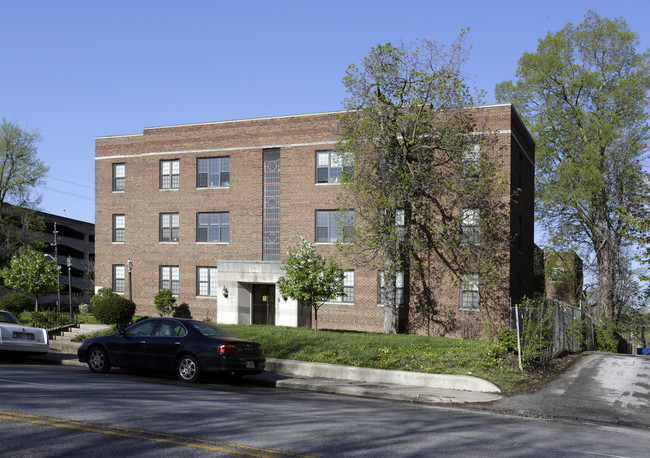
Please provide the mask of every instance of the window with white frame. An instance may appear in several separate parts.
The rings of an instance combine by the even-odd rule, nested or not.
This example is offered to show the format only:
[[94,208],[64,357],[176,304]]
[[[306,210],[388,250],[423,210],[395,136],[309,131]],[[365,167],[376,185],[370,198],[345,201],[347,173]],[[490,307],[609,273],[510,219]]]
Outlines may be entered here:
[[316,213],[316,243],[334,243],[339,240],[346,241],[350,239],[354,228],[354,212],[346,210],[345,211],[327,210],[318,210]]
[[213,212],[209,213],[197,213],[197,242],[214,242],[227,243],[231,240],[229,239],[230,231],[230,225],[229,212]]
[[171,290],[173,295],[179,295],[179,266],[160,266],[160,290],[165,289]]
[[[395,304],[400,307],[404,305],[404,276],[402,272],[397,272],[395,280]],[[386,296],[386,289],[384,272],[378,272],[378,298],[377,300],[379,305],[385,304]]]
[[480,214],[478,209],[474,208],[462,210],[461,220],[462,242],[466,244],[477,245],[480,243]]
[[160,216],[160,242],[179,242],[179,213],[161,213]]
[[354,303],[354,270],[348,270],[344,271],[343,284],[343,294],[334,298],[330,300],[330,302],[349,303]]
[[125,289],[125,266],[121,264],[113,265],[113,281],[112,288],[115,293],[124,293]]
[[125,214],[113,214],[113,234],[112,241],[115,243],[125,243]]
[[340,183],[342,174],[344,173],[353,174],[354,169],[348,158],[343,153],[332,151],[321,151],[316,153],[317,171],[317,183]]
[[478,310],[480,301],[479,290],[479,278],[478,274],[472,273],[466,273],[460,275],[460,308],[463,310]]
[[160,189],[179,189],[179,160],[160,160]]
[[202,158],[197,159],[197,187],[201,188],[226,187],[230,185],[230,157]]
[[197,295],[207,297],[215,297],[218,295],[217,286],[217,267],[197,267]]
[[113,166],[113,192],[123,192],[125,189],[125,163],[114,163]]
[[463,175],[466,177],[477,177],[480,171],[481,145],[477,143],[469,143],[463,150]]

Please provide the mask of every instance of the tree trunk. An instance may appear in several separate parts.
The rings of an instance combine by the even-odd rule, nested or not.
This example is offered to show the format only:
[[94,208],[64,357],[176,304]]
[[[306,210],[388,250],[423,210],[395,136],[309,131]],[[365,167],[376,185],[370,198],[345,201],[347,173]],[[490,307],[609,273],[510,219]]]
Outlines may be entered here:
[[387,268],[384,272],[384,287],[385,291],[384,304],[384,327],[383,332],[387,334],[394,334],[398,332],[397,319],[396,288],[395,289],[396,275],[392,266],[387,263]]
[[615,289],[614,281],[615,273],[616,256],[618,248],[610,232],[607,228],[602,228],[599,235],[596,239],[598,243],[596,247],[596,255],[598,270],[598,281],[597,316],[599,320],[606,319],[611,320],[613,316],[614,293]]

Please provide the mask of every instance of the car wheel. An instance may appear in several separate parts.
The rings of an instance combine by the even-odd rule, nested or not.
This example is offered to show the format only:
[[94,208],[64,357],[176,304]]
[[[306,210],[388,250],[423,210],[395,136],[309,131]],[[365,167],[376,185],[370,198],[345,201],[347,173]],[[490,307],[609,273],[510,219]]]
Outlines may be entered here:
[[177,374],[178,378],[182,381],[191,383],[196,381],[200,374],[200,367],[197,360],[194,356],[189,354],[186,354],[181,356],[177,363]]
[[108,373],[111,367],[109,360],[108,355],[105,349],[99,346],[95,346],[90,349],[88,353],[87,359],[87,363],[91,371],[97,373]]

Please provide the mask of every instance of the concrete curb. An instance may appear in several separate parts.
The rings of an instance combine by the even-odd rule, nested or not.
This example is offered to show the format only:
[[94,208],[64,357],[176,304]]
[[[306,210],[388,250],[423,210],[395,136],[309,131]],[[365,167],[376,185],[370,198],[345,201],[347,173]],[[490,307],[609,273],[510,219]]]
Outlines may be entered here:
[[501,393],[500,389],[490,382],[476,377],[463,375],[430,374],[407,371],[398,371],[355,367],[330,364],[266,358],[266,370],[278,374],[311,378],[323,378],[370,383],[376,383],[446,389],[490,393]]

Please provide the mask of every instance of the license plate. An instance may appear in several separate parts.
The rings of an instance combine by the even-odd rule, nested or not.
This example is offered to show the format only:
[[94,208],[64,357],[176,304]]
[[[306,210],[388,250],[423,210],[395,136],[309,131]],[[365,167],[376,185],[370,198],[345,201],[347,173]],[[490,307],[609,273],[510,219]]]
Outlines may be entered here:
[[246,368],[255,368],[255,364],[254,361],[246,361]]
[[35,338],[34,334],[30,333],[18,332],[13,332],[13,338],[19,340],[35,340]]

